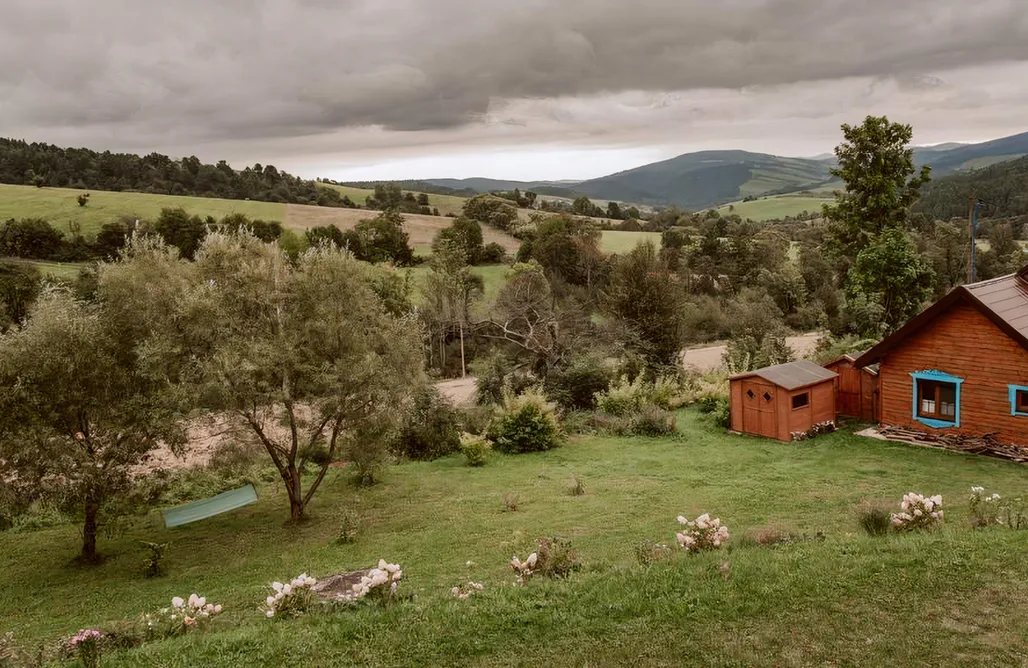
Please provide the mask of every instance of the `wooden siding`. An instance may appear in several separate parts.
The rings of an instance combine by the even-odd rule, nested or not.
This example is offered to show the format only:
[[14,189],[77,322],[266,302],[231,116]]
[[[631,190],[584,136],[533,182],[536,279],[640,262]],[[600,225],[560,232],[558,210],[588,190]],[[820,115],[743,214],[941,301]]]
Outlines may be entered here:
[[[972,306],[961,303],[900,343],[881,360],[879,375],[881,423],[902,426],[932,433],[958,433],[968,435],[996,433],[1000,441],[1028,446],[1028,417],[1011,415],[1008,384],[1028,385],[1028,352]],[[960,427],[935,429],[913,419],[913,381],[910,372],[936,370],[964,379],[960,394]]]
[[851,361],[847,359],[841,359],[824,366],[840,375],[836,382],[836,405],[838,414],[871,422],[876,420],[878,411],[876,410],[878,381],[878,376],[867,369],[856,369]]

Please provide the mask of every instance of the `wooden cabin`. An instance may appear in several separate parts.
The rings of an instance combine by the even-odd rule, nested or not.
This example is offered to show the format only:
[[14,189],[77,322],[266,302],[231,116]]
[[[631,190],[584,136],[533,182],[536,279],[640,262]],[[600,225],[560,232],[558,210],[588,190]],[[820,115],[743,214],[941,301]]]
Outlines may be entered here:
[[809,431],[815,424],[834,421],[836,413],[835,398],[836,373],[808,361],[801,360],[736,375],[730,378],[731,427],[733,431],[785,441],[793,441],[793,434]]
[[858,358],[854,364],[859,368],[879,364],[880,422],[884,425],[895,426],[931,434],[954,434],[977,437],[989,434],[1002,443],[1028,447],[1028,271],[1027,267],[1019,273],[991,280],[958,287]]
[[878,366],[873,364],[860,368],[855,367],[855,361],[864,353],[856,353],[845,355],[823,366],[839,375],[835,383],[836,399],[836,407],[838,415],[875,423],[878,418]]

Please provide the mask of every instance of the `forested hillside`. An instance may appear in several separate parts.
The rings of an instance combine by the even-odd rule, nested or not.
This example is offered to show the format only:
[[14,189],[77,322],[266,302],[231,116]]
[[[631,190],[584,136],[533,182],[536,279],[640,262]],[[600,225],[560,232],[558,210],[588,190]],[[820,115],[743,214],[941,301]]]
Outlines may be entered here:
[[296,177],[269,165],[263,166],[259,164],[236,171],[224,159],[213,165],[204,163],[192,156],[176,160],[155,152],[143,157],[132,154],[99,152],[84,148],[65,148],[43,143],[30,143],[20,140],[0,138],[0,183],[118,191],[135,191],[158,194],[182,195],[341,207],[355,205],[332,189],[319,187],[317,182]]
[[953,174],[933,181],[927,186],[923,197],[915,209],[938,219],[945,220],[956,217],[967,217],[970,198],[974,196],[988,203],[982,215],[991,218],[1008,218],[1028,214],[1028,156],[1013,161],[1001,163],[970,172]]

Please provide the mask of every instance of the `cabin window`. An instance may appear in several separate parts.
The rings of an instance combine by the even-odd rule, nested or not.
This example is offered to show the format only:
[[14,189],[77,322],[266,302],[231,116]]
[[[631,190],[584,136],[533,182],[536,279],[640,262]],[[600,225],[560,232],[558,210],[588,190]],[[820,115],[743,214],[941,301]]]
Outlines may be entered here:
[[960,406],[960,389],[963,379],[937,371],[912,372],[914,389],[913,396],[913,416],[915,420],[935,428],[941,428],[959,426]]
[[793,410],[805,407],[809,405],[809,393],[810,392],[792,396],[792,406]]
[[1028,386],[1009,385],[1009,395],[1011,406],[1011,414],[1017,416],[1028,416]]

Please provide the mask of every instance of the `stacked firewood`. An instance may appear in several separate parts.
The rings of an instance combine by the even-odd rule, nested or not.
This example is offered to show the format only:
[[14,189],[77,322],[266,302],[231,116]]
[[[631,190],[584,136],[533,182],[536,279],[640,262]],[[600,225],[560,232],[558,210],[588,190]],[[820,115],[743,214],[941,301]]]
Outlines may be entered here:
[[967,436],[955,434],[942,434],[938,435],[928,434],[907,428],[883,425],[879,430],[880,434],[888,439],[922,446],[933,447],[972,454],[978,454],[996,457],[1018,462],[1028,462],[1028,448],[1019,447],[1015,445],[1003,443],[998,440],[995,433],[989,433],[978,436]]

